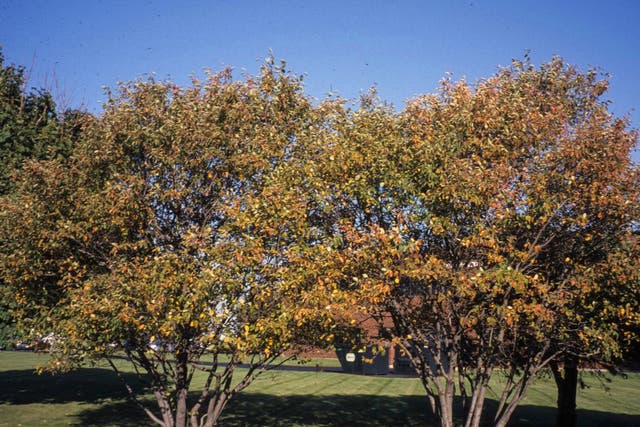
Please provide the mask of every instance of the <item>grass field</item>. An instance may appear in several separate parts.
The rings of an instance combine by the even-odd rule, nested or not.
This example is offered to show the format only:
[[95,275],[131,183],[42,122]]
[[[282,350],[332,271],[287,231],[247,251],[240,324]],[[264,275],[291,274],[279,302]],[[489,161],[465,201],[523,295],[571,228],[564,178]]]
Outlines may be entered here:
[[[361,376],[327,372],[323,372],[323,368],[336,366],[336,360],[313,360],[310,365],[318,368],[310,372],[284,371],[273,371],[266,373],[231,403],[221,422],[222,426],[321,426],[344,425],[367,426],[394,426],[435,425],[434,419],[427,415],[423,388],[415,378],[394,378],[382,376]],[[106,366],[89,367],[64,375],[35,375],[34,368],[46,360],[44,356],[26,352],[0,352],[0,426],[128,426],[151,425],[137,407],[126,401],[123,386]],[[640,374],[630,374],[628,378],[614,377],[607,393],[596,379],[585,376],[590,388],[579,391],[579,424],[583,426],[605,427],[640,426]],[[550,378],[542,378],[535,385],[526,401],[517,411],[512,420],[514,426],[550,426],[554,424],[555,386]]]

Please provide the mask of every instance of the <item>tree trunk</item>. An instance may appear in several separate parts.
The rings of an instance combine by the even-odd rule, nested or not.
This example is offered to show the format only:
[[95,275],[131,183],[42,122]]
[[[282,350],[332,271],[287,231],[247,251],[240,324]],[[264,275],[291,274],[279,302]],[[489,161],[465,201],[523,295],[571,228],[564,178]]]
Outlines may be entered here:
[[176,397],[177,401],[176,410],[176,420],[175,427],[188,427],[188,415],[187,398],[188,392],[186,388],[181,388],[176,390]]
[[448,405],[444,404],[444,406],[441,402],[440,415],[439,413],[440,426],[443,427],[452,427],[453,425],[453,414],[452,407]]
[[189,386],[187,382],[188,372],[188,352],[180,348],[176,355],[176,369],[175,373],[176,377],[175,379],[176,385],[176,402],[175,427],[187,427],[188,419],[188,404],[187,399]]
[[496,414],[495,423],[495,427],[506,427],[515,410],[521,401],[525,398],[538,370],[537,368],[535,369],[528,369],[524,372],[523,377],[519,380],[515,386],[516,387],[515,394],[507,405],[502,408],[502,413]]
[[465,423],[465,427],[479,427],[481,420],[485,401],[487,385],[488,381],[483,379],[482,383],[479,385],[477,387],[473,392],[472,402],[467,413],[467,419]]
[[207,422],[203,425],[206,427],[212,427],[217,425],[218,420],[222,413],[229,399],[228,393],[222,392],[216,399],[212,399],[210,407],[208,413]]
[[564,359],[563,374],[557,364],[552,365],[552,370],[557,387],[557,408],[556,425],[559,427],[574,427],[577,425],[576,404],[578,376],[578,361],[576,357],[566,355]]
[[162,418],[162,422],[163,427],[174,427],[174,421],[169,402],[166,395],[160,390],[155,390],[154,393],[157,402],[161,412]]
[[440,393],[438,397],[440,409],[440,423],[441,427],[452,427],[454,424],[453,405],[455,393],[455,385],[454,381],[448,378],[445,378],[445,382],[444,389],[441,389]]
[[518,404],[521,399],[513,399],[507,406],[503,414],[498,419],[495,423],[495,427],[506,427]]

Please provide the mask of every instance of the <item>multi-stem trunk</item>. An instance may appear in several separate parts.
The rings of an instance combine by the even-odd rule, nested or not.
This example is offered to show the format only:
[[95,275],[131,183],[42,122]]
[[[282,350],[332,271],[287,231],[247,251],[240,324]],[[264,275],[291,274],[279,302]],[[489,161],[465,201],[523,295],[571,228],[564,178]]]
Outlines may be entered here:
[[[432,411],[439,420],[441,427],[449,427],[453,426],[454,415],[453,414],[453,406],[455,391],[455,367],[443,362],[446,355],[437,350],[431,354],[432,358],[428,360],[425,352],[410,352],[416,348],[413,348],[407,345],[406,349],[413,364],[416,368],[424,388],[427,393],[428,401]],[[440,342],[436,347],[440,348]]]
[[455,393],[455,384],[454,380],[449,378],[445,378],[445,384],[441,393],[439,396],[440,406],[441,411],[440,416],[441,427],[450,427],[454,425],[453,405]]
[[437,393],[437,409],[436,414],[439,418],[441,427],[450,427],[454,425],[454,404],[455,392],[456,362],[452,354],[441,348],[441,342],[435,347],[439,349],[434,356],[434,368],[431,372],[433,376],[431,380]]
[[534,367],[526,367],[521,377],[517,381],[513,382],[513,376],[511,376],[509,381],[505,386],[505,391],[502,396],[501,400],[499,404],[499,408],[494,419],[495,425],[497,427],[506,427],[515,410],[520,403],[526,396],[530,387],[534,380],[537,373],[541,366]]
[[211,427],[215,426],[222,413],[228,402],[229,398],[229,393],[224,392],[219,395],[217,399],[213,400],[212,399],[212,403],[207,421],[204,425],[206,427]]
[[479,376],[472,383],[472,394],[471,401],[467,410],[466,414],[465,427],[476,427],[480,426],[486,396],[486,392],[492,372],[492,368],[488,370],[477,374]]

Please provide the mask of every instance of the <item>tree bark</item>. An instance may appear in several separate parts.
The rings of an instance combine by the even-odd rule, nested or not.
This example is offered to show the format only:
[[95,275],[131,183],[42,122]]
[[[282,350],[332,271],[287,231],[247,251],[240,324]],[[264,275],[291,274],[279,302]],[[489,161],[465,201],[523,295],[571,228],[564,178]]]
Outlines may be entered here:
[[440,412],[439,415],[441,427],[452,427],[454,424],[454,420],[453,405],[455,393],[455,383],[451,376],[443,376],[444,386],[439,388],[439,392],[438,399]]
[[163,424],[164,427],[174,427],[175,425],[169,402],[166,395],[159,389],[154,391],[155,397],[162,414]]
[[528,369],[523,373],[523,377],[519,379],[515,387],[514,394],[509,403],[502,407],[501,411],[496,414],[495,421],[495,427],[506,427],[515,410],[519,404],[526,396],[535,376],[539,370],[539,368]]
[[557,364],[552,364],[552,370],[557,387],[557,405],[556,426],[561,427],[576,427],[577,423],[576,405],[578,376],[578,361],[576,357],[567,355],[564,359],[564,365],[561,371]]
[[176,367],[175,372],[176,403],[175,426],[178,427],[186,427],[189,420],[188,413],[188,401],[187,403],[189,383],[188,382],[188,353],[184,344],[183,346],[179,347],[176,356]]
[[447,400],[447,396],[441,396],[440,413],[440,427],[453,427],[453,414],[452,407]]
[[226,392],[222,392],[217,398],[211,401],[211,405],[208,412],[208,416],[204,425],[206,427],[212,427],[217,425],[218,420],[222,413],[227,403],[230,395]]
[[465,427],[479,427],[481,420],[484,407],[487,385],[488,387],[488,379],[483,379],[482,381],[473,392],[472,402],[468,410],[467,414],[467,418],[465,423]]

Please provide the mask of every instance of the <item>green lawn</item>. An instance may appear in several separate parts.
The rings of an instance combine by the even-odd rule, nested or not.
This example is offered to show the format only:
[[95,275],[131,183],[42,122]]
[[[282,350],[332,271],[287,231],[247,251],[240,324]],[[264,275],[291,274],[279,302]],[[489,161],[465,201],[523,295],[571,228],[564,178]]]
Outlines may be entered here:
[[[221,424],[228,426],[302,425],[309,426],[354,425],[359,426],[410,425],[436,425],[426,411],[424,393],[419,382],[412,378],[393,378],[381,376],[361,376],[324,372],[322,368],[336,366],[336,360],[314,360],[308,365],[318,368],[311,372],[275,371],[266,373],[229,405]],[[43,356],[27,352],[0,352],[0,426],[127,426],[150,425],[145,417],[137,408],[126,401],[122,385],[108,368],[101,366],[89,367],[64,375],[34,375],[34,367],[46,360]],[[610,391],[604,391],[597,379],[586,378],[591,387],[580,391],[578,401],[580,425],[599,427],[631,426],[640,425],[640,374],[632,374],[626,379],[617,376],[609,385]],[[525,403],[517,411],[511,423],[515,426],[536,426],[553,425],[555,392],[553,380],[543,378],[537,382]]]

